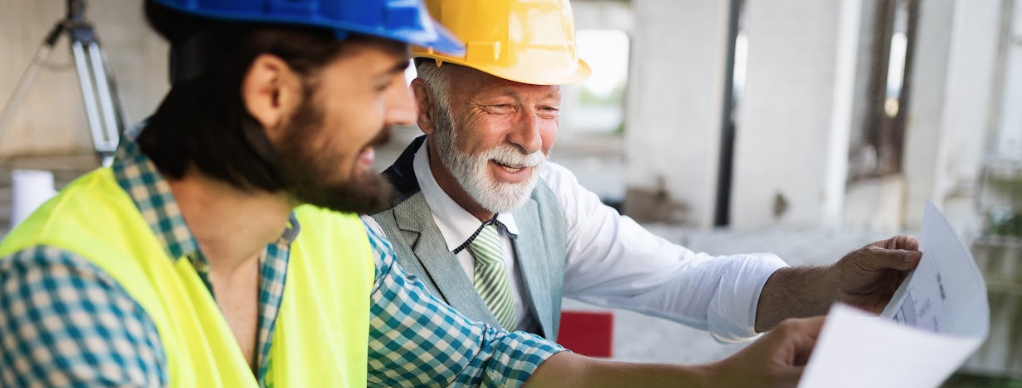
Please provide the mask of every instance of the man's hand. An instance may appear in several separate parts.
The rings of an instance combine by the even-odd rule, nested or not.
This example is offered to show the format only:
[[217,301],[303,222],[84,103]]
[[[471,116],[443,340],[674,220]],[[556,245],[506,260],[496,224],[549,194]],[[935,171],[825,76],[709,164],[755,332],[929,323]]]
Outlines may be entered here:
[[749,346],[731,357],[710,366],[711,383],[716,387],[796,387],[818,337],[824,321],[824,317],[804,319],[790,319],[783,322]]
[[917,266],[921,257],[918,240],[911,236],[897,236],[890,239],[873,243],[847,254],[834,264],[825,266],[810,266],[783,268],[775,272],[764,285],[757,308],[755,326],[756,332],[766,332],[784,319],[824,315],[836,300],[875,313],[883,311],[893,294],[910,271]]
[[895,291],[910,271],[917,266],[921,258],[918,239],[911,236],[900,235],[890,239],[873,243],[848,254],[832,266],[828,272],[836,288],[836,297],[838,301],[878,314],[885,308]]

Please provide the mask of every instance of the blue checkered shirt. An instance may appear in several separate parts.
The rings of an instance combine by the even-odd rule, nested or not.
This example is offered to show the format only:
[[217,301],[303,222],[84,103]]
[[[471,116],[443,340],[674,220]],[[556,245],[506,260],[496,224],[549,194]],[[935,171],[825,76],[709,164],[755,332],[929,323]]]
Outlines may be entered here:
[[[156,327],[145,311],[111,276],[77,254],[49,246],[35,246],[0,259],[0,387],[73,386],[168,387],[167,362]],[[372,295],[368,387],[520,386],[546,358],[564,349],[535,336],[521,332],[508,333],[469,320],[431,296],[413,276],[406,275],[397,264],[388,240],[367,227],[376,262],[376,276]],[[187,226],[166,181],[134,141],[137,131],[129,131],[119,146],[112,168],[120,186],[129,194],[171,258],[189,260],[213,294],[208,276],[209,264]],[[283,292],[290,246],[300,228],[294,217],[276,243],[268,245],[261,260],[258,335],[258,381],[264,386],[273,331]]]

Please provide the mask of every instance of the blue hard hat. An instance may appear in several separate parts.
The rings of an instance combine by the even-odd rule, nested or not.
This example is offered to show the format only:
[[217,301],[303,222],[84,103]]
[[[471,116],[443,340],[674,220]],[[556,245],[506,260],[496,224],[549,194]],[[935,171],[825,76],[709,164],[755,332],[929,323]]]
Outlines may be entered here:
[[448,30],[432,18],[421,0],[150,0],[182,12],[210,18],[244,22],[293,24],[304,26],[319,27],[335,31],[337,37],[344,40],[351,32],[381,37],[414,45],[431,47],[436,50],[454,55],[462,55],[465,51],[464,45]]

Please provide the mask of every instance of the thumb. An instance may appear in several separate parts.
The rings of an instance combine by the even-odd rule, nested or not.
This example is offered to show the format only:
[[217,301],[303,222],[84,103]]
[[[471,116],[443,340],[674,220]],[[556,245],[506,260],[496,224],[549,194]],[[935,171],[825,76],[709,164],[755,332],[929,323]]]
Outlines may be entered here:
[[794,365],[789,365],[781,371],[779,379],[785,386],[792,387],[797,385],[801,378],[804,372],[825,322],[825,317],[816,317],[808,319],[800,320],[797,323],[799,335],[793,337],[794,354],[795,356]]
[[793,365],[801,367],[807,364],[820,334],[826,318],[822,316],[800,320],[796,322],[798,329],[798,335],[793,336],[791,340],[793,347]]

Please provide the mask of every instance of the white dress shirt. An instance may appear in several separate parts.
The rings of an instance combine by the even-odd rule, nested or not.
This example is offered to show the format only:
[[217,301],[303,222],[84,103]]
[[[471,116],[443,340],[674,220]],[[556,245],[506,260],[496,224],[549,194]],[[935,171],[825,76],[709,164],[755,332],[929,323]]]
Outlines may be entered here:
[[[563,296],[604,307],[626,309],[671,320],[699,329],[707,330],[719,341],[732,342],[755,336],[754,326],[757,306],[762,287],[773,272],[787,265],[774,254],[751,254],[716,256],[693,252],[647,231],[630,218],[603,204],[596,195],[579,185],[574,175],[562,166],[549,162],[541,169],[540,175],[555,195],[566,220],[568,241]],[[463,244],[483,223],[461,207],[441,189],[430,169],[427,149],[424,145],[416,152],[413,168],[422,193],[436,223],[451,251]],[[524,295],[524,287],[511,240],[504,230],[498,227],[514,295],[519,331],[534,327],[536,320]],[[466,248],[455,255],[470,280],[474,275],[474,258]],[[511,214],[499,214],[497,219],[510,233],[518,234],[519,226]]]

